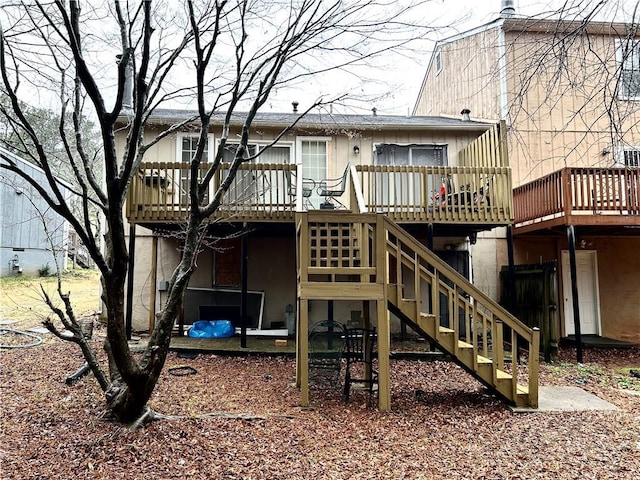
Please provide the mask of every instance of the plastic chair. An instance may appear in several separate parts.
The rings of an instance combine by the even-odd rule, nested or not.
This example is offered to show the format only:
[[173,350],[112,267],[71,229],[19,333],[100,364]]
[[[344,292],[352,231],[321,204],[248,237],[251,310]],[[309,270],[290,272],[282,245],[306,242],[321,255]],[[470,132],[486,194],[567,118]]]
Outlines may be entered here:
[[309,332],[309,386],[316,388],[339,389],[342,366],[342,358],[345,342],[345,331],[344,327],[341,323],[333,321],[326,320],[317,323],[313,325]]
[[371,397],[375,386],[378,382],[378,372],[373,369],[373,361],[375,356],[376,334],[376,329],[354,328],[350,328],[345,331],[345,345],[344,356],[346,359],[346,365],[344,391],[344,398],[345,402],[349,401],[351,386],[354,383],[366,385]]
[[318,195],[326,198],[319,208],[324,209],[331,209],[335,208],[334,201],[339,204],[342,208],[346,208],[346,206],[336,198],[343,195],[346,189],[347,178],[351,164],[347,164],[343,174],[340,178],[330,179],[324,179],[319,182]]

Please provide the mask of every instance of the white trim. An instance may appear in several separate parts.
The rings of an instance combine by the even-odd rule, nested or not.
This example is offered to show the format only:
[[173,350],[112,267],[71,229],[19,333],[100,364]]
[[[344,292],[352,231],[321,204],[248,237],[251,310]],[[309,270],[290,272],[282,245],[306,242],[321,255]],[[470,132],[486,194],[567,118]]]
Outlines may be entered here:
[[510,122],[508,116],[509,109],[508,106],[507,68],[506,63],[506,37],[503,25],[500,26],[502,27],[498,29],[498,37],[497,41],[498,45],[498,60],[500,92],[500,107],[501,117],[509,126]]
[[326,170],[325,177],[328,178],[329,172],[330,167],[329,162],[331,156],[329,152],[329,147],[334,137],[328,136],[296,136],[295,145],[296,143],[295,153],[296,165],[302,165],[302,161],[301,157],[302,153],[302,148],[301,146],[303,141],[323,141],[327,142],[327,155]]

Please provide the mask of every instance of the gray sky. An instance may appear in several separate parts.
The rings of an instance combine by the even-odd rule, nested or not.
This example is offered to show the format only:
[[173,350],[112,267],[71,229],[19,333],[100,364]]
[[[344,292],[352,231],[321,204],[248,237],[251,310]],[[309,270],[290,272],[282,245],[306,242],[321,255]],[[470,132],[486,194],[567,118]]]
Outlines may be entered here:
[[[334,109],[348,113],[365,113],[375,106],[379,113],[405,115],[411,112],[430,58],[434,42],[431,39],[420,45],[421,53],[406,59],[394,55],[388,59],[389,70],[380,72],[373,71],[371,77],[380,80],[368,82],[363,85],[355,81],[351,90],[354,96],[363,95],[370,95],[374,92],[379,92],[382,97],[371,102],[349,102]],[[433,0],[419,15],[432,20],[437,24],[451,26],[434,35],[434,39],[445,38],[487,23],[497,18],[501,9],[502,0]],[[350,81],[348,78],[343,78],[334,72],[328,76],[313,84],[306,84],[304,90],[289,89],[278,93],[269,104],[272,111],[289,111],[293,100],[299,101],[301,109],[320,96],[329,96]],[[593,0],[514,0],[513,4],[518,15],[538,16],[543,18],[556,17],[559,8],[568,3],[578,4],[583,9],[593,8],[598,2]],[[615,14],[616,20],[630,20],[632,9],[640,0],[608,0],[598,20],[612,20]],[[566,13],[572,19],[574,14]]]

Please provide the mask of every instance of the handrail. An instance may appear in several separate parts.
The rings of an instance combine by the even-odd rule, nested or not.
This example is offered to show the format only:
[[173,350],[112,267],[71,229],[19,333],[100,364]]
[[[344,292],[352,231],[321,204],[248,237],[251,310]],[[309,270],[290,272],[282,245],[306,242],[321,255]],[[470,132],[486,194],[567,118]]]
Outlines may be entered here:
[[[347,211],[316,211],[298,214],[296,233],[299,264],[298,269],[298,286],[310,299],[317,295],[329,295],[333,298],[357,298],[365,291],[377,295],[377,286],[385,289],[385,298],[402,310],[396,302],[415,299],[417,317],[410,320],[417,322],[421,319],[419,304],[429,308],[423,313],[436,316],[440,325],[454,331],[456,340],[464,337],[474,350],[471,368],[478,372],[478,364],[491,360],[491,370],[482,370],[492,376],[491,384],[503,391],[508,386],[510,398],[514,400],[525,391],[519,383],[518,360],[525,350],[528,354],[528,377],[524,377],[528,388],[528,404],[536,407],[537,397],[539,332],[531,329],[508,312],[385,215],[360,214]],[[505,367],[503,337],[503,325],[510,328],[511,333],[504,340],[511,345],[512,364]],[[440,342],[446,331],[436,330],[434,340]],[[452,346],[456,356],[460,347],[457,340]],[[326,248],[337,244],[340,248]],[[489,380],[478,373],[485,381]]]
[[591,215],[640,215],[640,170],[627,168],[566,167],[513,189],[515,224],[560,216],[593,214]]
[[[533,406],[537,406],[537,399],[539,332],[530,328],[511,314],[476,287],[454,269],[441,260],[389,219],[385,217],[383,222],[387,253],[396,263],[396,279],[387,279],[388,283],[406,287],[401,266],[409,270],[408,284],[413,283],[413,292],[404,292],[404,296],[412,294],[418,305],[423,297],[421,286],[422,281],[430,286],[432,313],[439,317],[441,294],[447,299],[449,317],[447,326],[455,331],[457,339],[460,334],[460,311],[464,310],[464,329],[468,341],[472,344],[475,364],[478,354],[492,360],[494,380],[498,379],[498,370],[504,370],[504,362],[501,324],[511,328],[510,342],[512,351],[511,384],[514,399],[518,390],[518,377],[517,360],[523,345],[528,353],[528,375],[529,403]],[[488,348],[491,340],[492,347]],[[459,347],[456,341],[455,348]]]
[[386,213],[392,220],[403,222],[410,221],[423,222],[427,221],[447,223],[478,223],[498,225],[511,224],[512,218],[511,170],[507,167],[488,166],[484,167],[461,166],[359,165],[355,167],[359,177],[366,211],[372,213]]

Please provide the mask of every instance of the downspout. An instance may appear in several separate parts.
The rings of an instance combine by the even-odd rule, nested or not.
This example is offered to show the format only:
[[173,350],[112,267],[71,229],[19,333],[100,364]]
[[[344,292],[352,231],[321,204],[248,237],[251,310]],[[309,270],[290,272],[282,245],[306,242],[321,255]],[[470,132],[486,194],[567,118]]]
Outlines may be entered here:
[[498,77],[500,88],[500,118],[504,120],[509,127],[510,123],[508,116],[508,101],[507,82],[506,59],[506,38],[504,28],[504,21],[501,21],[498,26],[498,37],[497,41],[498,45]]

